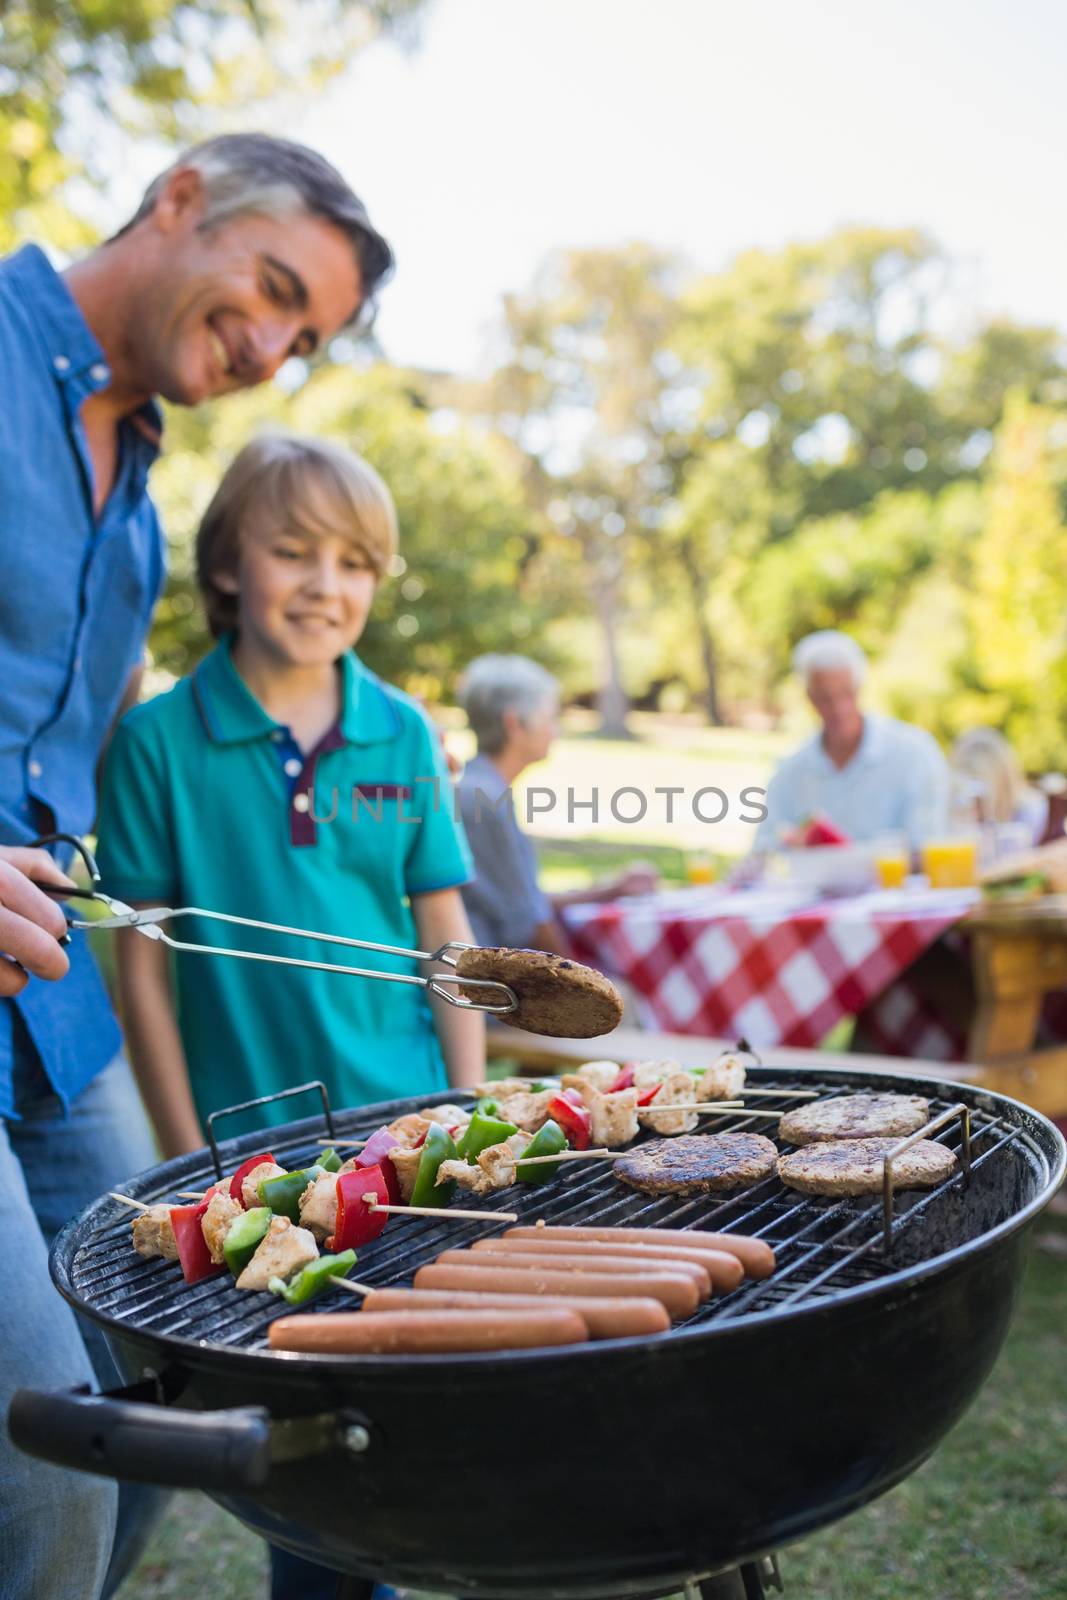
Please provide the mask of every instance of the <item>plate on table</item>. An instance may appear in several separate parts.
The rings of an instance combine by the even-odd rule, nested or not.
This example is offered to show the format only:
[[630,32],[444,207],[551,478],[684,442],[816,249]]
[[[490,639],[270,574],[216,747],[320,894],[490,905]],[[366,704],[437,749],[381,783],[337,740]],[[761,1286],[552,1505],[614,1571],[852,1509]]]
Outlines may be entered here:
[[781,851],[777,858],[783,869],[783,879],[787,883],[808,888],[817,893],[846,895],[861,893],[873,887],[877,880],[874,845],[849,844],[837,846],[816,846]]

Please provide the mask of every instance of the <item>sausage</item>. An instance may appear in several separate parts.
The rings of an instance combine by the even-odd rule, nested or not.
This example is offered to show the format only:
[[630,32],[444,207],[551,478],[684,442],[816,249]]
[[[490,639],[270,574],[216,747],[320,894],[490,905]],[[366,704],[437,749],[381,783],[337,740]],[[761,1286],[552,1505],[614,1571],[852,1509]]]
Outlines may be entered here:
[[520,1239],[505,1235],[504,1238],[480,1239],[472,1242],[473,1251],[496,1254],[517,1252],[547,1257],[564,1254],[574,1257],[596,1257],[602,1260],[626,1258],[635,1263],[696,1264],[709,1278],[713,1292],[729,1292],[742,1282],[745,1270],[737,1257],[727,1252],[696,1249],[670,1244],[652,1246],[650,1242],[612,1243],[588,1240]]
[[670,1319],[665,1307],[658,1300],[636,1298],[604,1299],[576,1296],[554,1296],[549,1303],[541,1295],[505,1294],[462,1290],[386,1288],[372,1291],[363,1300],[362,1315],[408,1309],[464,1309],[526,1307],[538,1308],[559,1307],[575,1311],[583,1320],[591,1338],[642,1337],[660,1333],[670,1329]]
[[[711,1280],[707,1269],[695,1263],[644,1259],[624,1254],[620,1256],[572,1255],[562,1250],[548,1259],[537,1253],[503,1250],[492,1254],[492,1264],[518,1270],[583,1271],[601,1273],[625,1272],[639,1277],[647,1273],[671,1272],[687,1278],[696,1286],[701,1303],[711,1296]],[[470,1250],[458,1248],[442,1252],[434,1259],[444,1264],[454,1264],[477,1259]]]
[[516,1226],[507,1230],[504,1237],[545,1239],[554,1238],[569,1238],[618,1243],[680,1243],[690,1248],[729,1252],[740,1260],[747,1276],[756,1279],[767,1278],[775,1269],[774,1251],[763,1241],[740,1235],[675,1229],[546,1225],[542,1226]]
[[576,1311],[567,1308],[459,1310],[461,1309],[387,1311],[369,1317],[361,1312],[285,1316],[271,1323],[268,1335],[271,1349],[312,1353],[351,1354],[436,1353],[499,1350],[582,1343],[588,1339],[586,1324]]
[[432,1263],[419,1268],[414,1277],[415,1288],[461,1289],[543,1296],[592,1296],[606,1298],[653,1298],[661,1302],[674,1320],[689,1317],[697,1310],[699,1303],[698,1286],[677,1273],[604,1273],[502,1268],[495,1265],[483,1264],[472,1254],[469,1265]]

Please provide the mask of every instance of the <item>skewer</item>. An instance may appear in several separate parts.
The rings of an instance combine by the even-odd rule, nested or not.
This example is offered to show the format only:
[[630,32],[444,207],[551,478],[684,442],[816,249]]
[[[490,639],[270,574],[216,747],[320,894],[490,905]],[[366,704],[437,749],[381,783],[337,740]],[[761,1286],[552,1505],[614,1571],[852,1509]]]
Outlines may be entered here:
[[529,1165],[554,1163],[565,1161],[608,1158],[614,1156],[616,1152],[607,1147],[602,1147],[583,1151],[565,1150],[558,1153],[526,1158],[520,1155],[516,1157],[517,1165]]
[[743,1091],[747,1098],[757,1098],[782,1097],[797,1099],[803,1099],[820,1098],[822,1091],[785,1089],[787,1088],[757,1089],[746,1086]]
[[472,1220],[488,1222],[516,1222],[520,1220],[518,1214],[502,1211],[494,1212],[483,1210],[467,1210],[448,1207],[429,1207],[405,1205],[383,1205],[377,1202],[372,1195],[363,1195],[363,1202],[373,1211],[391,1214],[414,1216],[425,1216],[441,1220]]
[[340,1148],[362,1148],[369,1142],[365,1139],[336,1139],[331,1142],[331,1147],[335,1149]]
[[139,1211],[146,1211],[152,1208],[149,1205],[133,1198],[117,1192],[108,1191],[109,1197]]
[[200,1192],[194,1191],[175,1191],[175,1198],[193,1200],[202,1200],[206,1197],[207,1191]]
[[347,1278],[335,1277],[332,1281],[335,1286],[342,1288],[351,1293],[363,1296],[373,1292],[373,1286],[366,1285]]

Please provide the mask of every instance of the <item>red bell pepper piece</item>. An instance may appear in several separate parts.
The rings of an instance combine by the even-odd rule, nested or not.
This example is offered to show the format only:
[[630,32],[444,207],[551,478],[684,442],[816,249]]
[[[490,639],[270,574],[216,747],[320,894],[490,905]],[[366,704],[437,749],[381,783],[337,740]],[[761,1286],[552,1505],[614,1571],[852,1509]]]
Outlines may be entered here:
[[202,1231],[202,1220],[210,1202],[204,1200],[195,1205],[176,1207],[171,1208],[169,1214],[184,1278],[187,1283],[192,1284],[225,1271],[225,1263],[215,1263],[212,1259]]
[[804,847],[831,846],[841,846],[849,843],[851,839],[831,819],[820,813],[807,818],[801,825],[801,842]]
[[589,1148],[591,1141],[591,1113],[583,1106],[577,1106],[561,1095],[553,1098],[547,1105],[548,1116],[557,1123],[564,1132],[572,1149],[581,1150]]
[[229,1191],[232,1198],[243,1207],[248,1210],[241,1192],[244,1179],[256,1167],[265,1162],[275,1162],[274,1156],[270,1152],[254,1155],[241,1164],[230,1181]]
[[662,1084],[656,1083],[647,1089],[639,1093],[637,1099],[638,1108],[648,1106],[655,1098],[658,1094]]
[[350,1248],[355,1249],[377,1238],[388,1224],[388,1213],[376,1211],[362,1197],[370,1195],[381,1205],[391,1204],[387,1181],[380,1165],[373,1165],[341,1174],[337,1180],[338,1207],[334,1235],[327,1242],[327,1249],[332,1253],[339,1253]]
[[355,1159],[357,1170],[379,1165],[384,1178],[390,1204],[402,1204],[402,1198],[399,1181],[394,1167],[388,1156],[388,1152],[398,1146],[399,1141],[386,1125],[373,1133]]
[[579,1107],[584,1107],[584,1099],[580,1090],[572,1087],[567,1087],[560,1091],[561,1097],[568,1101],[573,1105]]
[[625,1063],[621,1068],[618,1075],[607,1091],[609,1093],[619,1092],[634,1086],[634,1066]]

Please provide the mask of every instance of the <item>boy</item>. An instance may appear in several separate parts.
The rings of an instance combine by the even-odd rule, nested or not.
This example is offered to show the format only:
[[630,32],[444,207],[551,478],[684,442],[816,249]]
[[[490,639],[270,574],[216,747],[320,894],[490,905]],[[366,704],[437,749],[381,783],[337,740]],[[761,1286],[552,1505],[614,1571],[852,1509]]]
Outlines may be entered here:
[[[116,731],[106,762],[100,823],[100,862],[107,891],[135,904],[189,905],[410,948],[433,949],[450,939],[471,940],[458,888],[469,876],[469,851],[453,816],[443,751],[426,717],[407,696],[377,679],[352,652],[396,547],[396,511],[374,469],[336,444],[272,435],[245,446],[224,477],[198,531],[197,572],[217,646],[187,679],[129,714]],[[125,937],[117,944],[120,1006],[137,1079],[166,1157],[201,1147],[206,1113],[312,1078],[322,1078],[339,1107],[474,1083],[485,1077],[483,1017],[428,1000],[420,987],[188,953],[176,956],[174,1001],[167,947],[140,937]],[[403,959],[190,918],[177,930],[181,939],[394,971],[414,971]],[[314,1110],[284,1103],[258,1112],[260,1126]]]

